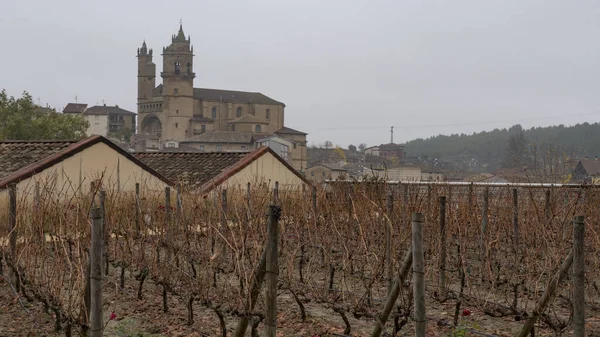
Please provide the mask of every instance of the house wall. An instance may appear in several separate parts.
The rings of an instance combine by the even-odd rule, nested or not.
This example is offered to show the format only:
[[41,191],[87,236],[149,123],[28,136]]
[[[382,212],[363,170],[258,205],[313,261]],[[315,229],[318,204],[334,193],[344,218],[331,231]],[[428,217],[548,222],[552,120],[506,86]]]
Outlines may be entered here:
[[279,189],[301,189],[305,182],[292,171],[278,160],[275,156],[270,153],[266,153],[259,158],[237,173],[232,176],[219,187],[226,188],[246,188],[248,181],[252,184],[261,183],[265,183],[272,189],[276,181],[279,182]]
[[100,135],[106,137],[108,132],[108,128],[109,122],[108,115],[83,115],[84,119],[89,122],[89,126],[87,130],[87,136]]
[[[220,144],[216,143],[205,143],[195,142],[193,143],[180,143],[180,148],[182,149],[186,148],[200,150],[206,152],[228,152],[251,151],[253,146],[250,143],[246,144],[241,144],[237,143],[233,144],[229,143],[224,143]],[[218,145],[221,145],[221,150],[218,149]]]
[[[280,138],[268,138],[268,139],[257,142],[258,147],[265,146],[269,147],[278,155],[292,165],[291,151],[293,150],[293,144],[290,142]],[[285,146],[287,146],[287,155],[283,151]]]
[[345,171],[333,170],[323,166],[314,166],[306,170],[308,179],[315,183],[320,183],[328,179],[333,180],[337,179],[342,175],[346,173]]
[[[35,193],[35,185],[39,183],[41,193],[53,193],[53,197],[68,198],[80,193],[88,193],[92,181],[102,178],[102,186],[107,192],[135,192],[135,184],[140,182],[140,189],[144,191],[163,191],[167,184],[113,149],[104,143],[98,143],[44,170],[33,176],[18,183],[17,188],[18,198],[22,199],[24,195],[32,200]],[[6,200],[9,191],[6,189],[0,192],[0,199]]]
[[365,149],[365,154],[368,155],[379,156],[379,147],[373,147]]
[[421,181],[444,181],[445,178],[443,174],[438,172],[422,172],[421,177]]
[[306,135],[286,134],[278,134],[278,136],[286,140],[291,141],[292,145],[290,149],[291,160],[291,164],[297,171],[301,172],[305,172],[307,168],[307,154],[306,139]]
[[369,175],[374,175],[381,178],[386,177],[386,181],[421,181],[422,176],[421,169],[417,167],[399,167],[386,170],[375,170],[374,172],[369,168],[364,168],[364,174]]

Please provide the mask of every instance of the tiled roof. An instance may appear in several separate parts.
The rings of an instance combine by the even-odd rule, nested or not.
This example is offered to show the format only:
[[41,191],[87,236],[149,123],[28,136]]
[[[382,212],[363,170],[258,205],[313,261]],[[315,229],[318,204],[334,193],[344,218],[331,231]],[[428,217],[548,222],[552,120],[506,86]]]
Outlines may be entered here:
[[301,135],[306,135],[308,134],[294,129],[289,128],[285,126],[274,132],[277,134],[284,134]]
[[595,174],[600,172],[600,160],[592,159],[584,159],[580,161],[583,167],[589,176],[595,175]]
[[213,119],[201,116],[193,116],[191,120],[195,122],[213,123],[214,121]]
[[118,106],[109,106],[104,105],[100,106],[94,106],[87,109],[82,113],[85,115],[110,115],[108,114],[117,115],[136,115],[135,113],[121,108],[117,105]]
[[257,104],[280,105],[286,106],[284,104],[268,97],[261,93],[255,92],[247,92],[216,89],[198,88],[194,88],[194,97],[201,100],[218,101],[229,103],[250,103]]
[[180,143],[184,143],[194,142],[199,143],[225,143],[248,144],[252,142],[252,135],[248,133],[245,133],[233,131],[210,131],[192,137]]
[[5,141],[0,143],[0,181],[9,176],[13,173],[25,167],[35,163],[51,155],[61,151],[76,143],[73,141]]
[[10,141],[0,142],[0,189],[4,189],[9,185],[26,179],[98,143],[103,143],[166,183],[173,186],[173,183],[157,172],[140,161],[123,149],[106,138],[101,136],[93,136],[78,142],[72,141]]
[[228,123],[233,124],[240,124],[244,123],[253,124],[269,124],[266,121],[255,116],[250,114],[247,114],[230,122]]
[[63,113],[81,113],[86,109],[87,105],[88,104],[78,103],[68,103],[63,110]]
[[[258,104],[277,105],[281,105],[285,107],[284,103],[275,100],[261,93],[255,92],[247,92],[216,89],[200,88],[194,88],[193,92],[194,98],[202,100],[223,102],[228,103],[243,103]],[[163,90],[163,85],[159,84],[152,92],[153,97],[158,97],[162,96]]]
[[190,186],[196,188],[201,186],[208,181],[212,179],[239,161],[249,153],[247,152],[143,152],[139,152],[134,154],[137,158],[149,166],[154,168],[169,179],[177,183]]
[[293,168],[286,161],[282,159],[272,150],[268,147],[261,147],[251,152],[139,152],[134,154],[138,159],[149,166],[154,168],[169,179],[173,181],[199,189],[202,193],[206,193],[218,186],[266,153],[270,153],[309,186],[310,182]]
[[333,165],[321,163],[317,164],[316,164],[308,168],[309,169],[320,166],[330,170],[333,171],[347,171],[347,169]]
[[386,144],[383,144],[379,146],[379,149],[382,150],[395,150],[399,149],[404,148],[404,146],[400,144],[390,143]]

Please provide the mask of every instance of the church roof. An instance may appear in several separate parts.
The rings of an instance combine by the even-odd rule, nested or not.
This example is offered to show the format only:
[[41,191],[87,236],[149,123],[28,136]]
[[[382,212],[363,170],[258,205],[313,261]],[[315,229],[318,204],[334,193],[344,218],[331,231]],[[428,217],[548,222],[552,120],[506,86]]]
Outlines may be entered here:
[[199,122],[212,123],[215,121],[212,119],[207,117],[201,116],[195,116],[190,119],[194,122]]
[[86,109],[87,105],[88,104],[78,103],[68,103],[63,110],[63,113],[81,113]]
[[247,114],[230,122],[228,123],[233,124],[241,124],[245,123],[252,124],[267,124],[269,123],[264,120],[259,118],[251,114]]
[[277,134],[281,134],[298,135],[306,135],[308,134],[294,129],[290,128],[284,126],[278,130],[274,132]]
[[248,103],[257,104],[280,105],[286,106],[284,104],[273,99],[259,92],[247,92],[216,89],[200,88],[194,88],[194,97],[201,100],[216,101],[220,101],[228,103]]
[[252,142],[252,135],[248,133],[245,133],[233,131],[209,131],[199,135],[193,136],[186,140],[179,143],[186,143],[190,142],[201,143],[235,143],[248,144]]
[[111,106],[104,105],[100,106],[94,106],[87,109],[82,113],[85,115],[107,115],[111,114],[116,115],[136,115],[135,113],[121,108],[117,105],[115,106]]
[[[248,92],[227,90],[203,88],[194,88],[193,93],[195,98],[201,100],[231,103],[267,104],[268,105],[281,105],[285,107],[284,103],[275,100],[259,92]],[[153,97],[158,97],[162,96],[163,90],[163,84],[159,84],[153,91]]]

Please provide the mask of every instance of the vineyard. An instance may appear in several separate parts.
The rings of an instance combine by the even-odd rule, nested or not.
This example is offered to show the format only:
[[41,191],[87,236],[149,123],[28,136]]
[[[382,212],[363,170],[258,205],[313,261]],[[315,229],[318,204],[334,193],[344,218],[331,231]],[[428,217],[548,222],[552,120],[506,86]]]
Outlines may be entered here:
[[[600,235],[600,190],[588,186],[544,187],[430,185],[339,182],[322,189],[286,190],[252,183],[242,189],[216,190],[206,197],[177,187],[154,193],[141,186],[136,194],[99,189],[64,200],[51,193],[23,196],[11,189],[10,202],[2,206],[0,230],[3,284],[17,300],[2,304],[27,317],[37,305],[48,323],[35,329],[55,330],[54,335],[79,336],[97,332],[91,323],[90,308],[98,303],[93,291],[94,282],[102,282],[103,304],[101,333],[108,336],[257,336],[276,329],[279,336],[378,336],[407,336],[426,328],[426,336],[560,336],[582,328],[585,307],[586,336],[600,336],[600,327],[592,324],[600,309]],[[102,235],[100,270],[91,265],[93,234]],[[585,228],[584,246],[574,244],[574,227]],[[414,243],[422,242],[422,262],[417,257]],[[421,240],[414,241],[415,229],[421,231]],[[584,270],[579,258],[583,254],[585,274],[574,272]]]

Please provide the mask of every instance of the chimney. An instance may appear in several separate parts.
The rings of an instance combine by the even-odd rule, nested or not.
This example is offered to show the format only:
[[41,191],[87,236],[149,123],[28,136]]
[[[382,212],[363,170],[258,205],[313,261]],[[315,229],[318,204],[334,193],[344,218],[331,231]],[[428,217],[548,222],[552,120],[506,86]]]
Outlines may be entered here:
[[595,160],[597,161],[598,160],[598,156],[595,156]]
[[588,156],[585,156],[584,159],[587,160],[588,160]]

